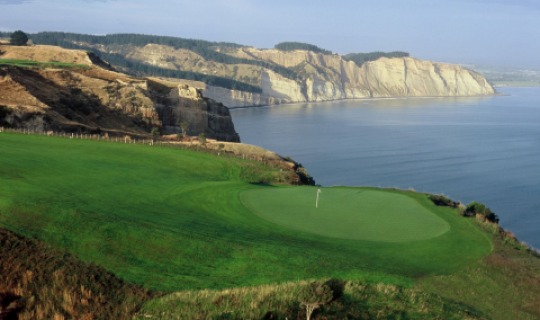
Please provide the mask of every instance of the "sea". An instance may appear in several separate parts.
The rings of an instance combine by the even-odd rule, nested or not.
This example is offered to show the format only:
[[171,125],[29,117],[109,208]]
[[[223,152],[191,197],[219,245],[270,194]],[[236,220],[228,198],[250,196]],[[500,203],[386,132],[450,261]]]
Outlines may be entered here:
[[305,167],[318,184],[325,186],[370,186],[399,188],[441,194],[466,204],[475,201],[484,203],[499,216],[502,227],[513,232],[520,240],[535,248],[540,248],[540,88],[522,88],[500,87],[497,96],[457,98],[411,98],[351,100],[231,109],[236,130],[244,143],[258,145],[294,159]]

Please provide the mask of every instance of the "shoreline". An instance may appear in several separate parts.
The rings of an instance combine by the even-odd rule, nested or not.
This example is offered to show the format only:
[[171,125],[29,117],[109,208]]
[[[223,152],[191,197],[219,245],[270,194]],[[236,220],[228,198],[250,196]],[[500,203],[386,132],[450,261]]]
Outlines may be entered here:
[[[259,108],[264,107],[284,106],[299,104],[313,104],[332,103],[346,101],[370,101],[393,100],[402,100],[417,99],[447,99],[452,98],[456,99],[479,98],[487,98],[499,96],[507,96],[511,95],[498,92],[493,93],[495,94],[485,95],[456,96],[406,96],[384,97],[377,97],[355,98],[349,98],[337,99],[321,101],[304,101],[281,103],[269,105],[255,105],[226,107],[230,110],[239,109]],[[503,88],[511,88],[509,85]]]
[[[521,93],[537,94],[536,89],[529,90],[518,87],[506,87],[498,90],[496,94],[485,96],[481,96],[477,101],[475,97],[455,97],[455,99],[444,99],[447,97],[384,97],[353,99],[345,99],[326,101],[321,101],[326,104],[316,105],[320,102],[306,103],[291,103],[289,107],[283,110],[313,110],[322,110],[329,115],[333,113],[333,108],[344,106],[354,111],[356,106],[359,110],[365,107],[375,110],[379,106],[382,113],[386,112],[384,107],[388,105],[394,106],[399,109],[401,104],[414,105],[422,105],[426,104],[431,107],[437,108],[437,103],[459,104],[468,105],[502,103],[512,98],[504,98],[510,96],[519,97]],[[501,225],[503,228],[514,232],[514,228],[521,233],[524,232],[522,236],[527,239],[519,238],[520,240],[526,242],[527,246],[538,251],[539,247],[537,237],[526,228],[521,228],[521,225],[513,222],[512,217],[512,212],[507,210],[507,208],[498,206],[498,202],[491,203],[487,200],[493,197],[486,197],[478,196],[473,193],[463,195],[454,191],[454,196],[462,201],[468,202],[473,200],[477,200],[482,202],[493,208],[496,212],[502,214]],[[316,178],[326,179],[322,176],[326,174],[322,171],[320,177],[315,171],[311,172],[311,167],[307,159],[295,159],[305,164],[307,171],[312,173],[313,177],[317,183],[326,187],[342,185],[344,181],[351,182],[350,186],[369,186],[387,188],[392,188],[396,184],[380,184],[379,181],[375,184],[358,183],[360,181],[351,179],[342,181],[320,181]],[[254,115],[261,115],[257,109],[249,111],[236,111],[236,113],[231,112],[234,122],[242,123]],[[419,188],[420,192],[427,193],[437,192],[452,193],[452,184],[448,184],[447,188],[443,185],[428,189],[424,188]],[[272,149],[281,149],[280,144],[269,143],[275,135],[269,135],[266,146]],[[266,110],[275,110],[280,114],[278,110],[279,105],[261,106],[262,107],[277,107],[270,109],[260,109],[260,112],[270,115],[271,111],[263,111]],[[248,141],[255,144],[264,142],[260,139],[252,139],[258,136],[255,135]],[[282,154],[287,154],[295,158],[292,150],[285,149],[289,151],[281,150]],[[422,112],[429,109],[427,107],[419,111],[415,108],[413,112]],[[411,185],[408,182],[404,181],[402,187],[407,187]],[[359,102],[348,102],[343,100],[354,100]],[[255,108],[253,107],[244,107],[239,109]],[[287,115],[290,111],[282,111]],[[250,138],[247,132],[245,138]],[[494,97],[502,97],[496,100]],[[242,136],[242,130],[238,131]],[[345,135],[346,130],[342,130]],[[508,108],[508,112],[512,111]],[[369,132],[366,128],[365,132]]]

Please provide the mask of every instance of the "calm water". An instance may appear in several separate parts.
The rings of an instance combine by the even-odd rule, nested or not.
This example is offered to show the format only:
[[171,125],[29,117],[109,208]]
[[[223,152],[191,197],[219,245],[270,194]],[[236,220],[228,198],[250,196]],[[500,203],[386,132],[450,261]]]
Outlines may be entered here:
[[362,185],[407,188],[436,193],[442,193],[465,203],[475,200],[485,203],[500,216],[502,226],[514,232],[520,239],[540,249],[540,88],[501,88],[500,92],[508,95],[483,98],[437,98],[345,101],[328,103],[292,105],[232,110],[235,126],[243,142],[263,146],[302,163],[320,185]]

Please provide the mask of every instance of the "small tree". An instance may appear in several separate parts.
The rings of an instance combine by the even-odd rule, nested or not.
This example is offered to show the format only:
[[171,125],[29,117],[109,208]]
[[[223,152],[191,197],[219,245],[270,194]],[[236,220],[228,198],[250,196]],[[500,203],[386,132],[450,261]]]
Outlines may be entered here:
[[306,319],[310,320],[313,312],[321,306],[328,303],[332,301],[334,297],[334,293],[330,287],[326,284],[322,284],[314,282],[304,288],[300,293],[299,300],[301,305],[305,306],[306,310]]
[[29,40],[27,34],[20,30],[16,30],[18,31],[13,32],[10,39],[10,44],[16,46],[26,46],[28,41]]
[[159,128],[155,127],[153,127],[151,131],[152,136],[155,140],[159,139],[160,135],[160,133]]
[[483,204],[475,201],[473,201],[466,207],[464,215],[467,216],[473,216],[477,214],[483,215],[487,220],[492,222],[494,223],[498,223],[499,221],[499,217],[490,209]]
[[205,145],[206,143],[206,137],[204,133],[200,133],[198,137],[199,138],[199,142],[201,145]]
[[182,132],[183,137],[186,138],[187,136],[187,131],[189,127],[189,123],[186,121],[182,121],[180,124],[180,125]]
[[474,201],[467,205],[467,206],[465,210],[465,216],[473,216],[476,214],[480,214],[484,215],[487,209],[485,205],[481,203]]

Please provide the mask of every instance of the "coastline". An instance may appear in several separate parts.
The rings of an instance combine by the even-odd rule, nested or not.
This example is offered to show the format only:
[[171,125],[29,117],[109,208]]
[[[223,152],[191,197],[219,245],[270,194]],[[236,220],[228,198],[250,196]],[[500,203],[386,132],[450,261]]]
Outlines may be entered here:
[[[318,184],[329,186],[334,185],[396,187],[406,190],[410,186],[422,192],[448,194],[453,198],[466,203],[476,200],[486,204],[502,216],[501,226],[506,230],[515,231],[519,239],[535,249],[539,248],[538,238],[532,226],[526,226],[519,217],[529,217],[531,222],[535,219],[534,200],[526,203],[521,195],[516,195],[517,204],[522,204],[522,210],[508,209],[510,200],[499,200],[496,195],[505,192],[505,186],[501,184],[490,192],[486,188],[460,187],[456,181],[464,179],[470,170],[480,170],[471,176],[480,178],[488,168],[479,167],[480,160],[484,160],[486,165],[498,168],[503,160],[498,160],[496,155],[487,154],[478,155],[474,163],[466,162],[467,157],[475,157],[474,150],[468,141],[491,143],[496,138],[476,139],[488,134],[486,130],[496,130],[498,136],[507,131],[514,133],[508,136],[508,147],[527,152],[526,143],[534,143],[533,138],[521,135],[533,122],[531,118],[510,118],[516,122],[525,121],[523,126],[514,130],[511,126],[498,127],[499,123],[504,123],[513,110],[514,101],[520,101],[520,94],[538,96],[535,89],[512,90],[508,87],[498,90],[496,95],[483,96],[479,99],[466,97],[446,100],[442,97],[387,97],[353,99],[360,102],[344,102],[334,111],[341,101],[354,100],[350,99],[331,101],[327,104],[309,103],[296,103],[292,109],[278,107],[261,109],[231,111],[237,130],[246,142],[260,145],[300,161],[314,177]],[[396,132],[442,133],[428,136],[414,136],[412,146],[418,145],[423,137],[427,139],[427,144],[433,143],[439,155],[426,153],[425,157],[416,159],[426,162],[428,174],[440,174],[443,181],[439,183],[433,182],[434,178],[422,176],[417,183],[412,173],[398,172],[400,161],[410,161],[414,154],[403,149],[407,148],[385,140],[370,143],[371,139],[360,139],[374,132],[405,141],[406,137],[396,136]],[[354,170],[362,173],[362,169],[346,164],[340,155],[325,154],[326,150],[308,151],[308,148],[330,145],[334,153],[340,153],[335,143],[352,146],[364,153],[357,154],[348,149],[348,157],[355,160],[357,165],[369,166],[372,170],[363,173],[364,177],[353,175]],[[383,124],[403,121],[403,127],[394,127],[371,130],[370,119],[380,120],[381,116],[390,116],[391,120],[381,120]],[[298,136],[303,133],[312,138],[301,139],[302,145],[290,143],[284,145],[272,140]],[[438,165],[442,171],[436,172],[434,160],[460,158],[460,163],[449,162],[452,168],[442,168],[443,164]],[[435,141],[448,141],[457,143],[448,147],[461,151],[448,155],[444,151],[444,147]],[[530,163],[524,159],[506,168],[511,172],[518,171],[520,163]],[[350,174],[342,176],[338,169],[330,168],[327,174],[324,170],[327,165],[338,166]],[[477,126],[485,119],[480,116],[489,114],[489,126]],[[316,125],[304,123],[304,115],[318,121]],[[422,108],[399,108],[402,103],[411,106],[426,105]],[[430,115],[435,122],[444,126],[429,126]],[[320,138],[317,132],[317,127],[327,128]],[[255,116],[269,115],[270,119],[255,120]],[[382,162],[371,164],[367,158],[376,158]],[[412,127],[418,123],[426,124],[426,129]],[[418,166],[407,165],[416,175]],[[395,158],[389,155],[390,150],[398,150]],[[438,103],[445,104],[446,108],[437,110]],[[504,148],[499,144],[495,144],[494,151]],[[302,130],[296,129],[294,123],[300,123]],[[343,129],[331,130],[332,126],[339,128],[343,122]],[[451,106],[464,104],[457,110]],[[384,168],[385,164],[395,164],[395,166]],[[397,102],[368,102],[385,100]],[[263,124],[266,132],[259,132]],[[420,149],[427,153],[428,146]],[[493,110],[492,105],[502,106]],[[501,111],[499,117],[492,114]],[[403,113],[411,117],[401,118]],[[490,182],[497,179],[486,177]],[[302,148],[298,153],[294,148]],[[507,176],[513,182],[517,180]],[[336,111],[336,116],[329,116]],[[450,135],[441,136],[443,132]],[[349,117],[351,123],[345,121]]]
[[[268,105],[255,105],[226,107],[230,110],[268,107],[283,106],[301,104],[313,104],[334,103],[346,101],[372,101],[395,100],[401,100],[424,99],[447,99],[452,98],[456,99],[479,98],[487,98],[499,96],[509,96],[509,94],[499,93],[501,92],[495,92],[494,94],[486,95],[455,96],[404,96],[382,97],[351,98],[336,99],[321,101],[309,101],[301,102],[303,101],[294,102],[280,103]],[[504,88],[511,87],[509,86]]]

